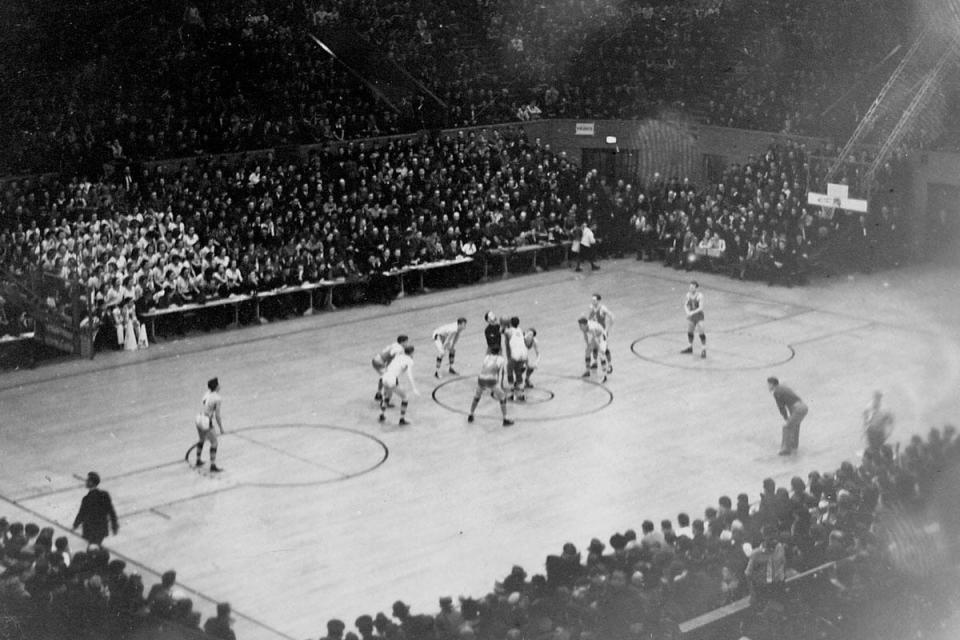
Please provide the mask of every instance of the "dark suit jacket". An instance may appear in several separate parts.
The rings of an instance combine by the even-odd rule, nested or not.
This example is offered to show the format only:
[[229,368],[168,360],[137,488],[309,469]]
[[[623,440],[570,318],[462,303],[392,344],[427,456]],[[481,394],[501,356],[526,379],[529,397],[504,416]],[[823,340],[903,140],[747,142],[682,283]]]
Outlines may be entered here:
[[75,519],[73,527],[83,524],[83,537],[88,540],[102,540],[108,533],[108,523],[116,533],[118,525],[117,516],[108,492],[95,488],[90,490],[82,500],[80,509]]

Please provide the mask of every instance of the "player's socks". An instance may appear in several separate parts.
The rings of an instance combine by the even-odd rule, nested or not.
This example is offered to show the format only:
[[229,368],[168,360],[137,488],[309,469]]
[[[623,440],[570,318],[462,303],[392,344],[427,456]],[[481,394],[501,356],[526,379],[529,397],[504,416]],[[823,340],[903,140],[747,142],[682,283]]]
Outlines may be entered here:
[[378,421],[382,422],[385,421],[385,415],[382,411],[379,416]]
[[217,466],[216,464],[211,463],[210,470],[210,471],[215,473],[223,471],[222,470],[222,468]]
[[401,420],[404,418],[408,407],[408,401],[404,400],[401,403],[400,412]]
[[204,463],[202,459],[202,451],[204,442],[201,440],[198,444],[197,448],[196,461],[196,466],[202,466]]
[[702,349],[700,355],[701,359],[705,359],[706,357],[706,350],[704,349]]
[[480,398],[479,397],[475,397],[472,402],[471,405],[470,412],[469,412],[471,416],[473,415],[479,403]]
[[221,470],[216,464],[217,447],[210,446],[210,472],[217,472]]

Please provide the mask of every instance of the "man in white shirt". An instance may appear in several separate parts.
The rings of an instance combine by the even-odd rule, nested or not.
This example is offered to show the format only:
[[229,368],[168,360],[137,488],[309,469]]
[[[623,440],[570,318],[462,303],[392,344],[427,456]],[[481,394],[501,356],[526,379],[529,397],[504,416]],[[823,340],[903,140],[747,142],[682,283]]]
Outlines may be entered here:
[[594,233],[587,222],[583,222],[581,229],[580,250],[577,256],[577,264],[575,271],[582,271],[581,266],[582,261],[585,260],[589,262],[592,270],[597,270],[600,268],[595,262],[594,251],[596,240]]

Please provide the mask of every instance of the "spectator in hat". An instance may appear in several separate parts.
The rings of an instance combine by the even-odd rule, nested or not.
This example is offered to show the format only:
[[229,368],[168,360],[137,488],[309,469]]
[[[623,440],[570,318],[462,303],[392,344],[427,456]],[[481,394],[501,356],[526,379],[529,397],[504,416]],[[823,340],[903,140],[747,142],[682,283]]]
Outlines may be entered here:
[[359,631],[361,640],[374,640],[378,637],[374,625],[374,621],[372,617],[364,613],[355,620],[355,628]]
[[463,616],[453,606],[453,601],[450,596],[440,597],[439,603],[440,607],[440,611],[435,617],[435,628],[438,640],[452,640],[457,637],[459,628],[464,623]]
[[342,640],[345,629],[345,623],[338,619],[332,619],[327,622],[327,634],[320,640]]
[[73,529],[83,525],[83,538],[92,544],[101,545],[103,540],[108,534],[108,528],[112,530],[115,536],[118,531],[118,519],[109,493],[99,489],[100,477],[98,473],[90,471],[86,480],[86,486],[89,491],[82,500],[80,509],[73,523]]
[[236,635],[231,627],[233,619],[231,615],[231,605],[227,602],[218,603],[216,616],[208,619],[204,626],[204,632],[208,635],[221,640],[236,640]]

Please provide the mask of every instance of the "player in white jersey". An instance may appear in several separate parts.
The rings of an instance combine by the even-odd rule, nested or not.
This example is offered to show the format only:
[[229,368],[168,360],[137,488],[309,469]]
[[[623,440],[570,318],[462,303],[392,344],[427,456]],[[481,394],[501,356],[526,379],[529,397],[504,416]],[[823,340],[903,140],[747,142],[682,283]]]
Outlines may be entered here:
[[[612,313],[601,301],[602,297],[599,293],[595,293],[592,297],[591,304],[588,310],[587,316],[588,320],[593,320],[599,323],[607,333],[608,347],[605,354],[609,372],[612,372],[612,362],[611,353],[609,349],[609,339],[614,321],[614,317]],[[591,368],[596,368],[597,355],[594,354],[591,364]]]
[[533,388],[533,384],[530,382],[530,378],[539,365],[540,357],[539,344],[537,338],[537,331],[533,328],[525,330],[524,337],[524,342],[527,349],[527,355],[526,372],[524,384],[524,388]]
[[453,368],[455,357],[455,347],[459,337],[467,324],[467,318],[461,317],[454,323],[449,323],[437,328],[433,333],[433,340],[437,351],[435,377],[440,379],[440,369],[444,355],[448,356],[448,372],[454,375],[458,375],[457,371]]
[[202,411],[195,417],[195,424],[198,435],[198,443],[196,449],[196,466],[201,467],[204,463],[202,459],[202,450],[205,442],[210,442],[210,472],[220,472],[222,469],[216,465],[216,460],[218,448],[218,439],[217,428],[222,436],[224,432],[220,411],[221,404],[220,387],[218,378],[212,378],[207,383],[208,390],[202,398]]
[[385,411],[393,394],[396,393],[401,399],[399,425],[409,424],[405,418],[408,405],[407,393],[399,387],[399,378],[401,374],[406,373],[412,391],[415,395],[420,396],[412,374],[413,362],[412,355],[414,351],[414,345],[406,345],[402,354],[396,355],[386,367],[381,377],[382,387],[382,396],[380,402],[380,414],[379,419],[382,423],[385,419]]
[[683,349],[681,353],[693,353],[694,334],[698,331],[701,344],[700,358],[706,358],[706,337],[704,323],[704,306],[703,295],[699,290],[699,285],[697,281],[691,281],[688,292],[684,301],[684,309],[687,321],[687,327],[688,347]]
[[512,400],[525,401],[523,381],[527,362],[528,354],[523,331],[519,326],[520,322],[518,317],[514,316],[510,320],[509,326],[503,331],[508,345],[508,379],[512,385]]
[[382,394],[382,381],[380,378],[384,372],[388,364],[392,361],[394,357],[404,352],[404,348],[409,340],[407,335],[402,334],[397,337],[396,342],[386,346],[377,354],[373,358],[371,364],[378,374],[378,388],[375,396],[375,400],[380,401]]
[[585,317],[580,317],[578,320],[579,327],[583,334],[586,346],[585,355],[585,362],[586,368],[582,377],[586,378],[590,378],[590,367],[592,355],[597,352],[599,360],[600,367],[603,372],[603,376],[601,382],[607,382],[607,376],[610,372],[606,359],[607,346],[606,339],[606,332],[602,326],[597,321],[589,320]]
[[482,362],[476,390],[471,405],[467,420],[472,423],[474,419],[474,413],[483,394],[489,390],[492,397],[499,402],[502,414],[504,428],[513,425],[513,421],[507,419],[506,404],[506,394],[503,388],[503,382],[507,361],[505,357],[500,354],[501,350],[500,346],[490,346],[487,351]]

